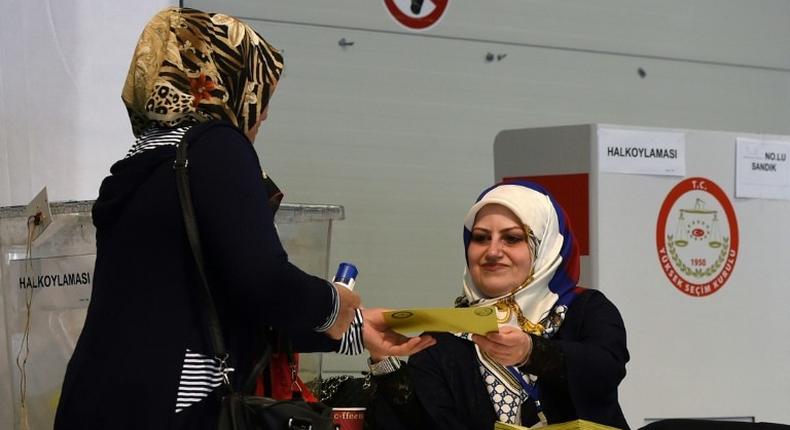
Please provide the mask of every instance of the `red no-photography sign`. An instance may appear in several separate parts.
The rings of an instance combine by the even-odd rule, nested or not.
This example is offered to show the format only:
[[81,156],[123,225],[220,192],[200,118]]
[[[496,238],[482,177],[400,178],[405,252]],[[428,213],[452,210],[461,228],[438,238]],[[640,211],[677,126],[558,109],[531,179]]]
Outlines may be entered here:
[[445,12],[450,0],[384,0],[385,7],[396,22],[410,30],[419,31],[425,30],[437,24]]

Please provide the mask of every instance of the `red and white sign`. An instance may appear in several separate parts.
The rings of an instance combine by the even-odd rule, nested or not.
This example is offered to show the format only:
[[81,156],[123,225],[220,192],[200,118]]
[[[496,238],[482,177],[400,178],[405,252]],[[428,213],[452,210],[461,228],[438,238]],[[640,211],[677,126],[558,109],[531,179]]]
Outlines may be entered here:
[[732,204],[722,189],[710,179],[699,177],[693,177],[681,181],[669,192],[663,203],[659,213],[656,231],[657,250],[661,266],[666,276],[677,289],[686,294],[697,297],[705,296],[715,293],[726,283],[733,271],[738,254],[739,236],[736,216]]
[[363,430],[365,407],[337,407],[332,409],[332,414],[333,422],[335,423],[338,430]]
[[384,0],[385,7],[396,22],[410,30],[419,31],[425,30],[437,24],[443,15],[449,3],[449,0]]

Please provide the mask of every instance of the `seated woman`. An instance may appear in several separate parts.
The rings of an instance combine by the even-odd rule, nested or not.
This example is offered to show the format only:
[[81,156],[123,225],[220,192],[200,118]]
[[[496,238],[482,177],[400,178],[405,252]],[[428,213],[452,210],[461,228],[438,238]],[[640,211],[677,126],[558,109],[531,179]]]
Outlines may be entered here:
[[624,325],[617,308],[599,291],[577,287],[579,271],[579,252],[566,215],[554,199],[540,186],[527,182],[512,182],[497,185],[484,191],[466,215],[464,226],[467,267],[464,282],[464,295],[455,300],[457,306],[496,306],[500,331],[486,335],[435,333],[437,345],[412,356],[405,366],[395,358],[371,355],[370,366],[378,389],[365,417],[369,427],[385,429],[491,429],[496,421],[532,426],[541,422],[550,424],[582,419],[623,429],[629,428],[618,402],[618,385],[626,374],[625,365],[629,358]]

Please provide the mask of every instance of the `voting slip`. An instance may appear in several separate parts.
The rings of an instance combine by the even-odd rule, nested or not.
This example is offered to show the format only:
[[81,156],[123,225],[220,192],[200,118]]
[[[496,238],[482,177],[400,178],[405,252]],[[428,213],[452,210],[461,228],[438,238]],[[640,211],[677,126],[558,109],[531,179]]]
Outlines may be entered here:
[[[540,427],[540,430],[617,430],[616,428],[584,420],[579,419],[577,420]],[[494,424],[494,430],[529,430],[530,428],[518,425],[499,422]]]
[[458,333],[473,333],[483,335],[490,332],[498,332],[496,308],[491,306],[483,307],[451,308],[434,308],[404,309],[385,312],[384,317],[389,327],[402,334],[414,334],[428,331]]

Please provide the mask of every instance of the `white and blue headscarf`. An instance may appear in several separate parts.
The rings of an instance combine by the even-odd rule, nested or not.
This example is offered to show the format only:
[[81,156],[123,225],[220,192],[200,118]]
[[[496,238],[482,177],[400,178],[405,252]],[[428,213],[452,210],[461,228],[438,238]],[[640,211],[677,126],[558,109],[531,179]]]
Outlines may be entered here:
[[[464,297],[470,306],[486,306],[499,304],[498,316],[502,325],[512,325],[527,330],[517,321],[516,312],[505,311],[508,307],[519,306],[522,315],[530,322],[531,333],[550,338],[562,323],[568,306],[581,291],[577,286],[579,275],[579,249],[566,214],[553,197],[540,185],[525,181],[512,181],[495,185],[483,191],[465,217],[463,234],[465,250],[469,247],[472,229],[478,212],[483,207],[490,204],[499,204],[511,210],[525,227],[533,249],[533,266],[530,280],[519,285],[514,285],[510,293],[497,297],[486,297],[474,283],[469,274],[468,259],[464,279]],[[515,367],[505,367],[497,363],[484,354],[476,347],[481,372],[492,400],[499,421],[519,424],[521,404],[530,399],[539,406],[537,377],[525,374]]]

